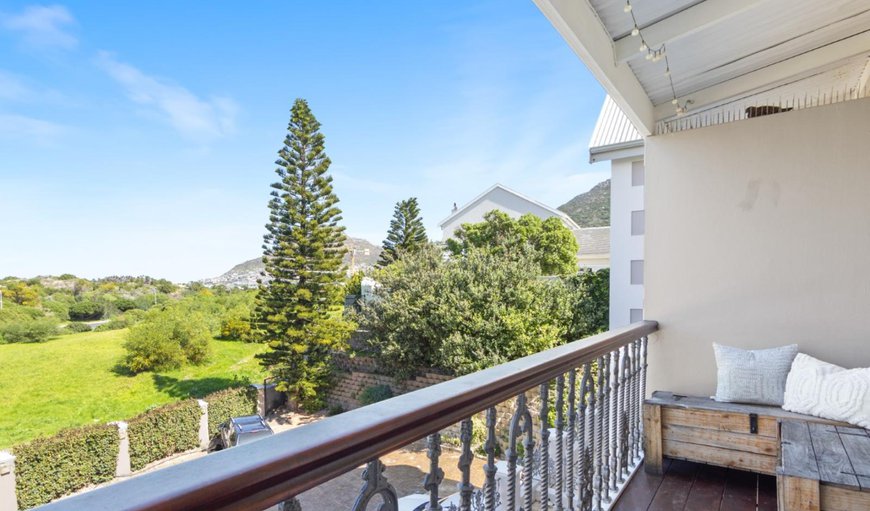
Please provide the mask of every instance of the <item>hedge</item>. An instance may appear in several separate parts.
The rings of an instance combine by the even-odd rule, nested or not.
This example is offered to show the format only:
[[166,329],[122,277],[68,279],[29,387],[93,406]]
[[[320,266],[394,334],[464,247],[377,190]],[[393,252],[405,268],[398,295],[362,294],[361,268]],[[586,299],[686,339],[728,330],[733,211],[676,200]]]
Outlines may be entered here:
[[165,458],[173,454],[183,452],[199,446],[199,429],[202,412],[196,400],[190,399],[149,410],[128,421],[128,430],[131,468],[135,471],[143,468],[148,464]]
[[257,414],[257,390],[250,386],[220,390],[202,398],[208,403],[208,427],[210,436],[214,436],[218,431],[220,424],[233,417]]
[[27,509],[44,504],[88,486],[112,480],[115,474],[119,447],[119,437],[116,425],[97,425],[65,430],[53,436],[39,439],[13,447],[13,453],[16,457],[16,490],[19,509]]

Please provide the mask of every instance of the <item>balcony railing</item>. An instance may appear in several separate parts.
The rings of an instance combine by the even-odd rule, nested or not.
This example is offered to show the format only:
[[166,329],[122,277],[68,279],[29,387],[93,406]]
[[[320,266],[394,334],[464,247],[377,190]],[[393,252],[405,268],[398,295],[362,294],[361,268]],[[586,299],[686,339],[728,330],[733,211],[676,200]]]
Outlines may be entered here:
[[[363,485],[353,511],[364,511],[370,501],[383,500],[382,511],[398,511],[400,503],[379,457],[427,437],[430,467],[424,483],[429,495],[426,510],[522,510],[607,509],[642,458],[641,402],[645,394],[647,336],[658,329],[655,321],[645,321],[620,329],[607,332],[329,418],[246,445],[226,450],[41,507],[46,511],[75,510],[138,510],[159,511],[204,510],[261,510],[286,501],[286,509],[299,509],[293,497],[366,463]],[[459,423],[461,484],[448,500],[438,493],[443,474],[439,464],[442,430]],[[482,447],[486,460],[482,489],[471,485],[473,415],[485,416],[486,440]],[[499,426],[497,407],[508,402],[511,417]]]

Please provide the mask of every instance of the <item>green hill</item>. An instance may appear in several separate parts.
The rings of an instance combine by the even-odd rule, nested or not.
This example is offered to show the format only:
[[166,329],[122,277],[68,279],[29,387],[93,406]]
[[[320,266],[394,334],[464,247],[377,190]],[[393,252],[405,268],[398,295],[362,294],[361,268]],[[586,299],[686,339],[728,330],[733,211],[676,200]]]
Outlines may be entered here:
[[578,195],[566,203],[558,207],[559,210],[569,215],[576,223],[582,227],[604,227],[610,225],[610,187],[611,183],[609,179],[596,185],[587,192]]

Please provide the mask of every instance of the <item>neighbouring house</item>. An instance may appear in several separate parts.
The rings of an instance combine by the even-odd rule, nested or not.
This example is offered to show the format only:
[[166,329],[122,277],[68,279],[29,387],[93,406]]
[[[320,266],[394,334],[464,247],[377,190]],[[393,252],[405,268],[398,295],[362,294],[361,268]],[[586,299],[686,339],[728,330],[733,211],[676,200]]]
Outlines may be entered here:
[[578,267],[595,270],[610,268],[611,255],[610,250],[611,242],[610,237],[611,227],[591,227],[576,229],[573,232],[579,246],[578,255]]
[[610,303],[609,320],[611,330],[643,319],[643,296],[644,235],[645,229],[644,188],[645,171],[643,156],[643,137],[609,96],[605,100],[594,129],[589,148],[590,162],[610,161],[611,167],[610,271]]
[[499,184],[495,184],[463,206],[454,208],[450,215],[439,223],[442,230],[442,240],[445,241],[453,236],[454,232],[464,223],[477,223],[484,220],[484,215],[493,210],[501,210],[513,218],[517,218],[529,212],[543,219],[556,216],[572,231],[580,228],[567,214]]
[[495,184],[463,206],[454,208],[450,215],[439,224],[442,230],[442,239],[447,241],[463,223],[476,223],[484,220],[484,215],[493,210],[500,210],[515,218],[531,213],[543,219],[558,217],[569,230],[573,232],[579,244],[578,259],[578,268],[600,269],[609,267],[610,262],[609,251],[609,227],[582,228],[565,213],[499,184]]

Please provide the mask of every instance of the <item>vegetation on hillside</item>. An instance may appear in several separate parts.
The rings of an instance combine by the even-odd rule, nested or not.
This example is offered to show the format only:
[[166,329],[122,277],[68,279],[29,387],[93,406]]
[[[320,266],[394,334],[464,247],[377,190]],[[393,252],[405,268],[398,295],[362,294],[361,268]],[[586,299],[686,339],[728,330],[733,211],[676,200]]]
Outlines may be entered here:
[[558,209],[569,215],[580,227],[605,227],[610,225],[610,193],[611,183],[609,179],[596,185],[587,192],[578,195],[566,203],[558,207]]
[[99,327],[104,330],[129,326],[139,320],[141,312],[157,304],[165,303],[183,294],[182,289],[166,280],[147,277],[112,277],[90,280],[79,278],[69,273],[56,277],[49,276],[26,279],[7,277],[0,280],[0,291],[3,295],[3,306],[0,310],[0,343],[42,342],[62,334],[79,332],[92,329],[81,322],[109,321]]
[[305,100],[297,99],[292,108],[288,131],[278,155],[276,172],[280,180],[273,184],[269,203],[269,220],[263,246],[265,271],[270,280],[259,285],[255,310],[251,322],[253,338],[268,345],[269,350],[258,357],[276,378],[278,390],[287,391],[296,402],[309,409],[319,409],[324,403],[323,391],[329,383],[332,375],[331,351],[343,348],[355,325],[341,317],[341,308],[345,290],[342,259],[345,254],[344,228],[339,225],[341,214],[328,172],[330,161],[324,150],[324,135],[319,131],[320,125]]

